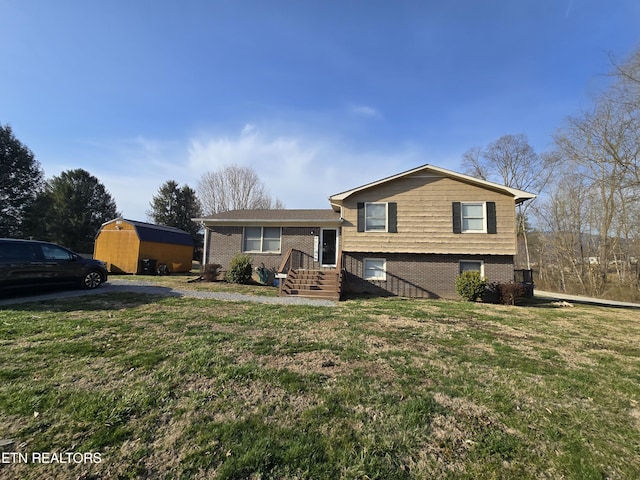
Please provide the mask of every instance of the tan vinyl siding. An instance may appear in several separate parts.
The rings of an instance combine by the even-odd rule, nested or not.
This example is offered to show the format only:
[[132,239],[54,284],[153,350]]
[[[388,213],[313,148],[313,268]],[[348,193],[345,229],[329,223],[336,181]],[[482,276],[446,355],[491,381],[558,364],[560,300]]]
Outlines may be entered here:
[[[342,247],[344,251],[357,252],[380,252],[452,254],[481,254],[514,255],[516,251],[515,218],[515,203],[513,197],[487,188],[468,184],[459,180],[424,172],[415,173],[354,194],[344,201],[342,214],[345,220],[343,224]],[[487,202],[496,202],[497,234],[477,233],[454,234],[452,226],[452,202]],[[397,233],[377,232],[357,232],[357,202],[397,202]]]

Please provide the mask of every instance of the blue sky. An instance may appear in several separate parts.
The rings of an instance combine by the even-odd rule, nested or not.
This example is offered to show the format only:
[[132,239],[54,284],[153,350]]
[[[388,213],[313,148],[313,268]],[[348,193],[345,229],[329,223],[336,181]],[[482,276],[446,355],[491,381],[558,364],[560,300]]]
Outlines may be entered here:
[[590,106],[591,96],[607,85],[612,56],[621,61],[640,45],[640,3],[636,0],[256,1],[153,0],[97,1],[0,0],[0,123],[11,125],[15,135],[33,151],[49,178],[73,167],[86,169],[104,183],[126,218],[145,220],[151,198],[163,182],[172,179],[195,188],[202,173],[233,163],[254,167],[271,192],[291,208],[328,208],[327,196],[426,163],[459,171],[462,154],[471,147],[484,146],[507,133],[525,133],[538,153],[551,148],[551,135],[567,118]]

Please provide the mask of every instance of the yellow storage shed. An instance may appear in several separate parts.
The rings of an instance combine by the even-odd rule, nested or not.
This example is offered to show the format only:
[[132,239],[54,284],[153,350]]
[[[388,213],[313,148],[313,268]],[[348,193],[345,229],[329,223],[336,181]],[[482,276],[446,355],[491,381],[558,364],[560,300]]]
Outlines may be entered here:
[[165,265],[169,273],[187,272],[191,270],[194,248],[193,240],[190,234],[180,229],[119,218],[103,224],[96,238],[94,252],[94,258],[105,262],[110,273],[154,274]]

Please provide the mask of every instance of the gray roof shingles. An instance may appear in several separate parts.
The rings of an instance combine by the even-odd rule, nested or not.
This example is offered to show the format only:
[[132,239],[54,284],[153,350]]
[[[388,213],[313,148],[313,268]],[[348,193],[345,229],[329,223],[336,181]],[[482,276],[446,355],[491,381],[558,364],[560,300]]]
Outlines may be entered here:
[[265,221],[271,223],[280,221],[285,222],[299,222],[304,223],[323,222],[338,222],[340,219],[340,214],[330,209],[257,209],[253,210],[233,210],[203,217],[197,220],[208,221],[226,221],[243,222],[241,221],[254,222]]

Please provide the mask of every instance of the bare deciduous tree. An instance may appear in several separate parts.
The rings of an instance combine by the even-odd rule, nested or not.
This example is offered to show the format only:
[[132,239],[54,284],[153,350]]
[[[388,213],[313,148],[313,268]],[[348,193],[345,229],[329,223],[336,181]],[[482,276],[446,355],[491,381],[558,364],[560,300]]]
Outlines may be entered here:
[[638,124],[629,113],[629,109],[608,91],[598,98],[592,110],[584,113],[580,116],[570,118],[566,127],[555,134],[555,142],[562,157],[572,166],[573,170],[583,176],[589,187],[596,207],[591,212],[591,225],[598,239],[598,253],[599,277],[594,293],[601,294],[607,283],[607,276],[610,263],[615,261],[614,256],[617,241],[615,225],[622,220],[621,196],[625,190],[634,187],[636,173],[632,171],[640,156],[640,139],[638,135]]
[[[538,278],[544,287],[555,287],[572,292],[637,301],[640,297],[640,166],[640,48],[623,63],[614,65],[613,84],[596,96],[590,109],[568,119],[563,127],[554,134],[555,152],[562,168],[550,181],[549,194],[538,201],[537,212],[538,240],[535,249],[538,253]],[[475,158],[483,160],[481,153],[470,152],[466,161],[472,165]]]
[[[527,137],[523,134],[513,135],[509,134],[501,137],[484,148],[476,147],[469,149],[463,156],[462,165],[465,173],[485,180],[497,182],[506,186],[538,194],[542,191],[552,178],[557,165],[557,156],[552,154],[537,154],[528,142]],[[519,205],[518,226],[519,233],[523,234],[527,264],[527,268],[531,268],[525,224],[527,211],[533,202],[527,202]]]
[[273,199],[253,168],[232,165],[223,167],[215,171],[205,173],[201,178],[198,184],[197,191],[205,215],[209,215],[230,210],[247,209],[282,209],[285,205],[277,198]]
[[558,181],[553,183],[548,196],[536,210],[537,222],[545,237],[537,243],[537,248],[544,249],[544,255],[539,257],[539,277],[563,291],[567,292],[567,274],[576,279],[584,293],[593,294],[590,267],[588,260],[594,253],[591,248],[589,232],[589,219],[592,208],[588,185],[582,175],[568,171],[559,177]]
[[615,65],[614,73],[617,81],[610,90],[607,95],[608,101],[616,104],[619,110],[628,126],[626,134],[634,137],[633,150],[626,155],[621,166],[625,169],[634,182],[636,187],[640,187],[640,156],[638,150],[640,147],[640,47],[621,65]]
[[[463,156],[462,168],[468,174],[485,180],[497,182],[509,187],[539,194],[549,182],[554,173],[557,162],[557,157],[551,154],[537,154],[524,134],[508,134],[501,137],[484,148],[476,147],[469,149]],[[527,201],[527,207],[531,203]]]
[[580,293],[603,295],[610,291],[638,287],[638,224],[640,209],[640,49],[624,63],[614,67],[615,83],[596,97],[591,108],[574,117],[570,117],[563,128],[558,130],[554,136],[557,152],[565,166],[565,171],[557,178],[551,195],[542,207],[541,226],[546,229],[546,237],[550,246],[546,250],[558,253],[556,257],[548,257],[549,270],[555,269],[560,278],[569,277]]
[[614,75],[617,81],[614,87],[622,96],[626,102],[635,104],[636,108],[640,105],[640,47],[623,63],[619,64],[612,59],[614,66]]

